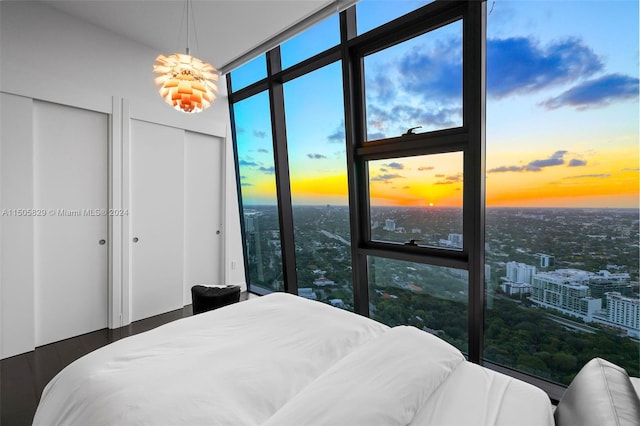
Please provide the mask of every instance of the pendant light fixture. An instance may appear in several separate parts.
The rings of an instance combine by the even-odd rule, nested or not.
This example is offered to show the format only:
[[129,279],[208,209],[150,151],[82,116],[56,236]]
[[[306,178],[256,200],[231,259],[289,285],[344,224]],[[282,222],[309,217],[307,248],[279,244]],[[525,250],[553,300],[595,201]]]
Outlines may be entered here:
[[[215,93],[218,89],[216,83],[218,79],[218,73],[212,65],[190,55],[189,42],[189,12],[190,0],[186,0],[187,28],[187,39],[186,54],[176,53],[172,55],[158,55],[153,69],[159,76],[155,78],[155,83],[160,87],[159,92],[168,104],[180,111],[187,113],[196,113],[208,108],[215,99]],[[193,15],[192,5],[190,11]],[[195,32],[195,19],[194,21],[194,34]]]

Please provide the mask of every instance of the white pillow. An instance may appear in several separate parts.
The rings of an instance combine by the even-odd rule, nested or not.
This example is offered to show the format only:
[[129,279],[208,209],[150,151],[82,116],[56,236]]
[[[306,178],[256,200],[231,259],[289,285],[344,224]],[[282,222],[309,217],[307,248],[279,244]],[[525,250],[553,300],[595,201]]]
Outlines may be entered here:
[[339,361],[290,400],[263,425],[331,425],[370,426],[381,425],[388,426],[409,424],[418,410],[431,394],[465,358],[456,348],[436,337],[413,327],[400,326],[389,330],[381,336],[361,346]]

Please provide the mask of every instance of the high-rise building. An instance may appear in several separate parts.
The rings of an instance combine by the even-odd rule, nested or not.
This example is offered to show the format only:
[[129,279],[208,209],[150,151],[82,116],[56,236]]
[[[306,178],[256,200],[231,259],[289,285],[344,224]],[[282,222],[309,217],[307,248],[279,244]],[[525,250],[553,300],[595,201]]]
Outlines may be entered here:
[[511,261],[506,264],[506,275],[501,279],[505,282],[499,287],[506,293],[510,295],[517,295],[521,296],[531,293],[531,287],[532,279],[537,270],[536,267],[522,263]]
[[512,283],[516,283],[531,284],[533,276],[537,273],[537,268],[533,266],[522,263],[511,261],[506,264],[506,279]]
[[245,232],[254,232],[255,230],[254,219],[255,221],[254,215],[245,214]]
[[591,297],[589,286],[585,284],[594,273],[575,269],[562,269],[554,271],[537,273],[533,276],[530,300],[534,303],[544,307],[555,309],[564,313],[580,317],[587,321],[591,321],[593,314],[602,309],[602,300]]
[[551,267],[555,265],[555,257],[550,255],[545,254],[541,254],[540,257],[540,267],[543,268],[547,268]]
[[590,288],[592,297],[602,299],[603,303],[603,309],[606,309],[608,305],[608,299],[604,294],[611,292],[617,292],[624,296],[631,296],[633,292],[633,287],[630,281],[630,275],[627,273],[610,273],[609,271],[603,270],[593,275],[586,283]]
[[393,231],[396,229],[396,225],[395,220],[391,219],[386,219],[385,221],[385,225],[383,229],[389,231]]
[[625,297],[618,292],[610,292],[606,294],[607,302],[607,318],[609,322],[621,326],[627,330],[629,335],[640,337],[640,298]]
[[448,235],[448,239],[450,242],[452,246],[462,248],[463,244],[463,238],[462,234],[456,234],[452,233]]

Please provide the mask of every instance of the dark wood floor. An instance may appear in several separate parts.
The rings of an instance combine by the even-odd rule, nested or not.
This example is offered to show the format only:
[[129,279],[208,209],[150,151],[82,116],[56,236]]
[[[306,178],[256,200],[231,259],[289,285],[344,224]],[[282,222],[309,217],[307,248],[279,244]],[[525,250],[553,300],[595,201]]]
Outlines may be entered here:
[[[42,392],[47,383],[61,370],[75,360],[92,351],[120,339],[146,331],[175,320],[192,315],[192,310],[190,305],[181,309],[135,322],[127,326],[117,329],[104,329],[36,348],[34,351],[8,358],[0,361],[0,426],[12,426],[31,425]],[[240,300],[246,300],[248,294],[243,292]]]

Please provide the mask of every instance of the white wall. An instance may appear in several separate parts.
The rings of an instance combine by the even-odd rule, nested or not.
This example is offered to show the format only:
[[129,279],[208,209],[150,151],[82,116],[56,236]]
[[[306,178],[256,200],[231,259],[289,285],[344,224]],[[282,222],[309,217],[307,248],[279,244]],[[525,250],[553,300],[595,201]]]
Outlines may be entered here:
[[198,133],[185,132],[184,151],[184,273],[183,299],[185,304],[191,303],[191,286],[198,284],[224,285],[223,252],[218,248],[223,247],[225,231],[219,211],[224,192],[220,183],[226,180],[222,174],[224,163],[222,144],[218,139]]
[[[32,218],[1,215],[2,230],[0,275],[1,329],[1,346],[3,357],[33,349],[35,337],[34,294],[34,224]],[[0,133],[1,153],[1,172],[0,181],[2,185],[1,210],[33,208],[34,183],[33,178],[33,103],[31,99],[4,94],[0,94],[1,114]]]
[[[128,196],[129,119],[145,120],[223,138],[225,142],[226,178],[224,185],[225,209],[225,270],[227,283],[241,285],[245,289],[241,241],[228,111],[224,77],[220,81],[220,95],[211,108],[199,114],[189,115],[175,111],[162,101],[153,82],[152,66],[156,56],[161,53],[117,35],[75,19],[39,2],[21,1],[1,1],[0,6],[0,66],[1,136],[0,141],[1,209],[27,209],[33,207],[33,98],[111,114],[111,131],[110,198],[114,208],[125,204]],[[10,217],[2,217],[1,271],[0,276],[1,358],[33,350],[34,341],[33,221],[27,218],[17,221]],[[111,292],[117,294],[120,280],[126,280],[128,241],[125,237],[129,227],[126,220],[112,223],[112,230],[121,231],[121,235],[111,239],[116,253],[110,265],[113,285]]]

